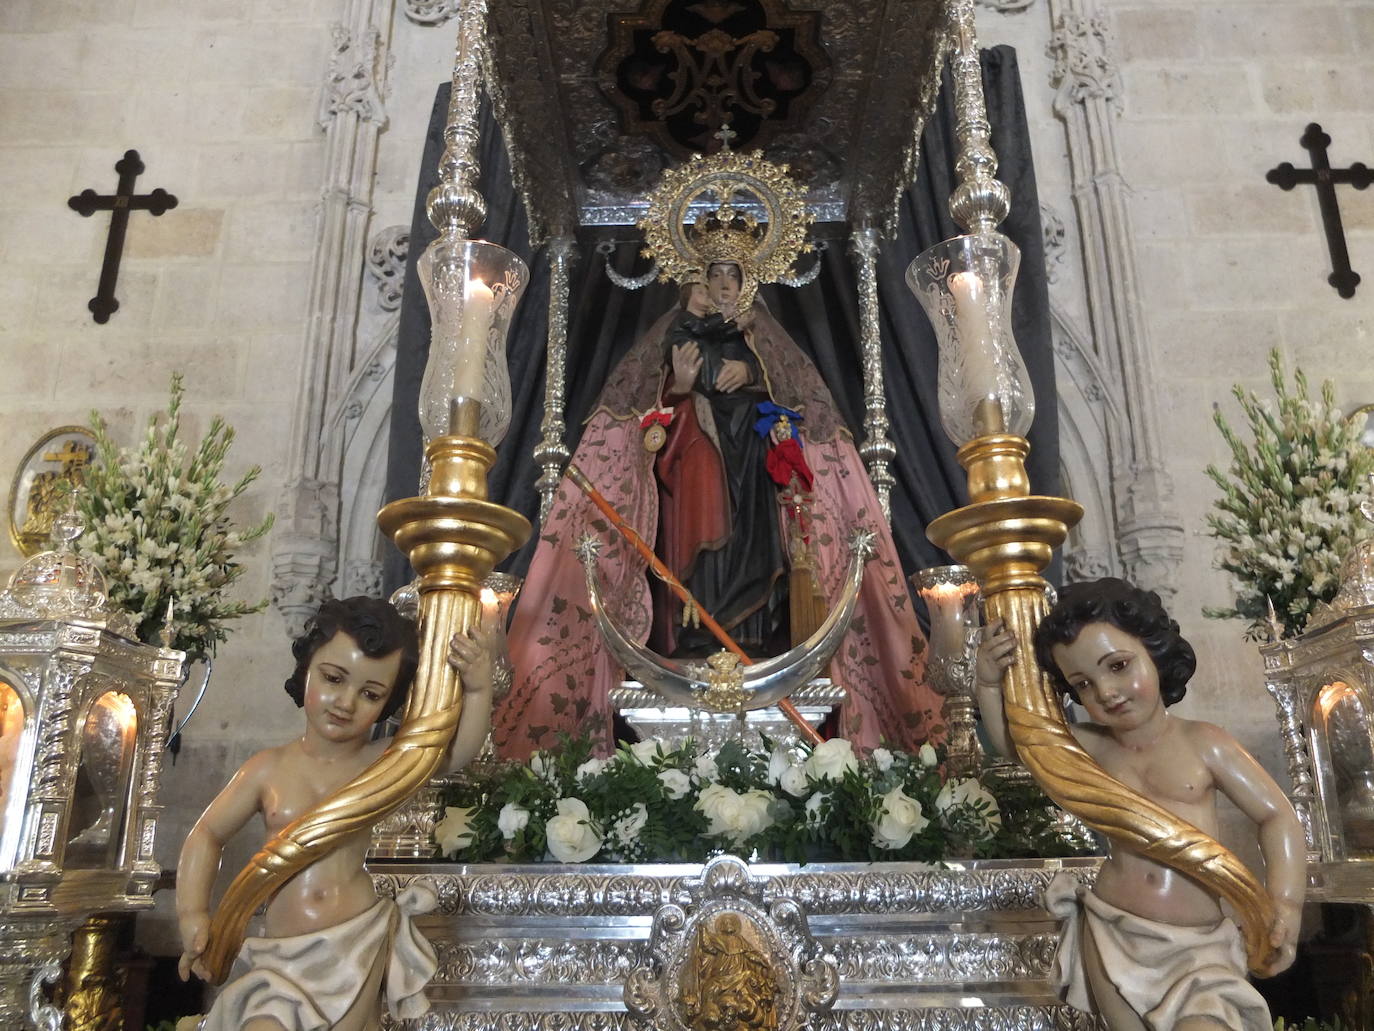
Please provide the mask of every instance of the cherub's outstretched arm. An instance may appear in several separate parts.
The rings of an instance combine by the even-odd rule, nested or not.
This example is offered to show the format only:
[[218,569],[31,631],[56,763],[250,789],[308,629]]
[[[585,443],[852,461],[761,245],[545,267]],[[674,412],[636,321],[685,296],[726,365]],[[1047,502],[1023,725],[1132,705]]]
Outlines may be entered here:
[[450,643],[449,662],[459,674],[463,689],[461,714],[445,764],[444,772],[457,772],[478,755],[490,730],[493,697],[494,663],[497,650],[500,646],[500,633],[495,629],[483,627],[466,634],[455,634]]
[[1017,644],[1015,636],[1000,619],[986,626],[977,654],[975,686],[976,696],[985,729],[995,750],[1004,757],[1016,759],[1016,751],[1008,732],[1002,689],[1002,673],[1014,663]]
[[1266,867],[1266,887],[1274,903],[1276,912],[1270,935],[1271,954],[1260,972],[1265,976],[1272,976],[1288,968],[1294,960],[1306,887],[1305,838],[1301,824],[1288,798],[1258,762],[1229,733],[1210,723],[1195,723],[1193,727],[1197,745],[1222,793],[1256,824],[1259,843]]
[[180,976],[184,981],[193,973],[207,981],[210,975],[200,960],[207,944],[210,924],[209,905],[214,882],[218,873],[225,844],[259,811],[263,785],[275,763],[275,749],[256,754],[243,765],[205,810],[186,838],[178,860],[175,902],[183,949],[179,965]]

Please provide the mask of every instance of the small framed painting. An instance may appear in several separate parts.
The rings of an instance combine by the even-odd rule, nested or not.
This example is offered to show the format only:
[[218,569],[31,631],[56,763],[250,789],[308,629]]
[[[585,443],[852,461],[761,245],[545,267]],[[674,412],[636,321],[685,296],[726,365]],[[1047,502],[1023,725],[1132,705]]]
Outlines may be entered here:
[[79,486],[84,480],[86,468],[95,456],[95,437],[87,427],[71,425],[56,428],[45,434],[29,449],[14,476],[9,497],[9,522],[11,539],[17,550],[27,558],[47,547],[54,517],[61,503],[62,485],[68,483]]

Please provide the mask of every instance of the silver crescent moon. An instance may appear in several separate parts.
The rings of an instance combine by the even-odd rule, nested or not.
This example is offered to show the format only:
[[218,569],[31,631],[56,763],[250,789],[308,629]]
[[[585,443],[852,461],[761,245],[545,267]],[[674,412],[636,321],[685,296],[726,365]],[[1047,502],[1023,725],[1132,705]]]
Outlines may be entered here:
[[[803,642],[779,655],[741,668],[745,698],[739,712],[772,706],[815,678],[828,663],[847,632],[854,613],[868,560],[875,553],[873,532],[859,529],[850,537],[850,562],[840,599],[817,630]],[[702,694],[710,687],[709,668],[702,660],[683,661],[666,658],[631,639],[617,626],[606,611],[595,572],[597,547],[586,541],[579,547],[592,613],[610,651],[631,676],[672,703],[702,709]]]

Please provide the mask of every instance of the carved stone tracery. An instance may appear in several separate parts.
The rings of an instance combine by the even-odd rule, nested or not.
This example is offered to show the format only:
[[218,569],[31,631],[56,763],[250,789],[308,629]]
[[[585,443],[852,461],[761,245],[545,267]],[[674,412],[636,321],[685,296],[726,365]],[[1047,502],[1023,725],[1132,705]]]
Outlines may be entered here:
[[409,247],[409,227],[397,225],[384,228],[374,235],[369,245],[367,257],[367,269],[375,281],[378,294],[378,305],[382,311],[394,312],[399,310],[404,287],[404,279]]
[[347,420],[338,417],[356,373],[358,316],[368,251],[367,236],[376,171],[378,135],[386,125],[384,81],[389,67],[391,0],[348,0],[343,21],[335,29],[319,107],[326,159],[298,388],[286,463],[287,470],[273,535],[271,598],[293,637],[301,632],[305,620],[333,590],[339,573],[340,531],[339,493]]
[[1129,417],[1106,419],[1105,432],[1109,452],[1105,461],[1115,497],[1112,513],[1118,552],[1125,575],[1140,585],[1160,592],[1167,602],[1174,595],[1183,552],[1183,528],[1160,440],[1153,355],[1141,306],[1139,278],[1135,266],[1135,237],[1125,199],[1126,188],[1118,164],[1115,123],[1121,107],[1121,82],[1107,19],[1092,0],[1050,0],[1052,83],[1056,88],[1054,111],[1066,127],[1075,212],[1082,246],[1093,351],[1082,350],[1107,386],[1105,397],[1116,398]]

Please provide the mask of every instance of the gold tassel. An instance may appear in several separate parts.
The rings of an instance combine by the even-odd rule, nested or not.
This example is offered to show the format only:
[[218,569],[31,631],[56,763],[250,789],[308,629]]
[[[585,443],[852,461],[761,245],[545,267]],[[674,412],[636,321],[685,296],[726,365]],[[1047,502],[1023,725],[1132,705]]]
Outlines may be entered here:
[[797,537],[791,549],[791,567],[789,573],[789,603],[791,646],[796,646],[811,636],[821,625],[827,614],[826,602],[816,578],[813,556],[805,543]]

